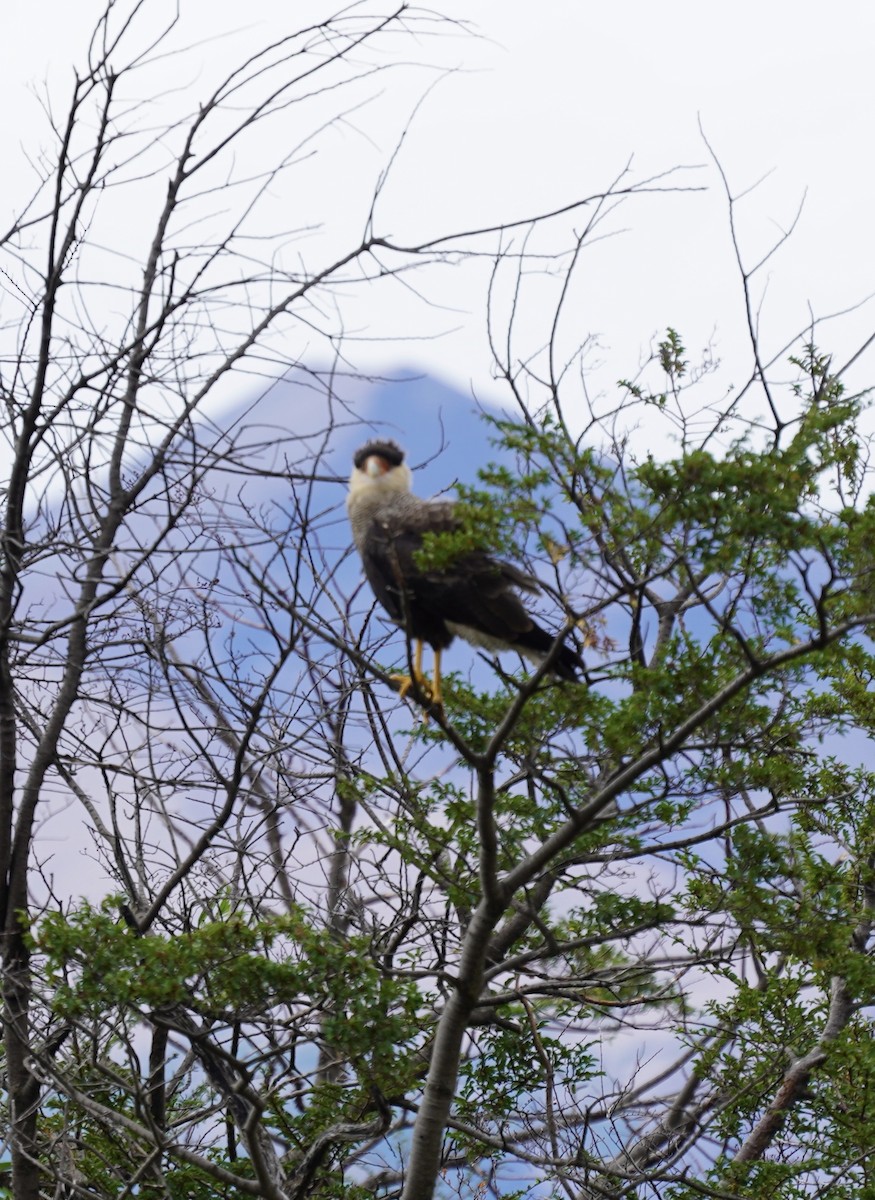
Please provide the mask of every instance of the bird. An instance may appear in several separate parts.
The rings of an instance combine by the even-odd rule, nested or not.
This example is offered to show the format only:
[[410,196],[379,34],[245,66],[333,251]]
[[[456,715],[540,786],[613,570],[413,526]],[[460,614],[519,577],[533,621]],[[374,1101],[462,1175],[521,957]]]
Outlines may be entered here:
[[[421,498],[412,493],[412,473],[405,460],[404,450],[393,440],[371,440],[355,452],[346,505],[354,540],[368,581],[378,602],[415,645],[411,676],[395,676],[403,698],[414,684],[430,705],[441,707],[441,654],[457,636],[491,653],[512,649],[539,664],[552,653],[551,672],[562,680],[576,681],[585,667],[566,630],[557,646],[557,636],[540,626],[527,610],[519,593],[534,595],[540,591],[539,580],[512,564],[483,551],[465,551],[443,567],[420,566],[417,560],[425,534],[455,531],[460,525],[453,500]],[[422,674],[423,643],[429,643],[435,655],[431,682]]]

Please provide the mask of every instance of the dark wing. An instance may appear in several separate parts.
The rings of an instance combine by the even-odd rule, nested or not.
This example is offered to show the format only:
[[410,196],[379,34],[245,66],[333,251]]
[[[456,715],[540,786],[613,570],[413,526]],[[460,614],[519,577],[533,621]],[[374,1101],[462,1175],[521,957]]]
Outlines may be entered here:
[[451,531],[459,527],[451,502],[423,501],[407,495],[391,506],[387,506],[374,522],[362,551],[366,574],[377,597],[392,618],[407,627],[410,634],[438,648],[448,645],[454,635],[447,623],[496,643],[490,648],[509,647],[546,655],[554,639],[537,625],[529,615],[515,589],[538,592],[537,581],[514,566],[482,552],[468,552],[443,568],[421,568],[417,561],[425,533]]
[[427,502],[410,495],[404,495],[383,506],[370,525],[360,547],[365,574],[376,597],[394,621],[406,626],[410,635],[428,642],[437,649],[446,646],[453,640],[439,611],[428,603],[427,573],[422,572],[415,560],[416,552],[421,549],[425,532],[450,531],[458,527],[451,503]]

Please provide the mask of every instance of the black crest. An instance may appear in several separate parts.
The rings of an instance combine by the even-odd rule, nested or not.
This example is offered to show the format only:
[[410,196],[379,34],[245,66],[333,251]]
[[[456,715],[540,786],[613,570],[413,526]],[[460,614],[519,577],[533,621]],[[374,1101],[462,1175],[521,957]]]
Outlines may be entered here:
[[372,440],[357,450],[353,459],[355,467],[360,468],[366,459],[373,454],[383,458],[394,467],[400,466],[404,459],[404,452],[398,444],[391,440]]

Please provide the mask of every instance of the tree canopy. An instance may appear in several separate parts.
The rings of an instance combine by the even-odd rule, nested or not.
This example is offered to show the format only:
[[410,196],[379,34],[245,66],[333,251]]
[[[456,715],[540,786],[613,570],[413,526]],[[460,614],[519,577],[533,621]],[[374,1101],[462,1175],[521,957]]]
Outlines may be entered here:
[[[18,308],[5,332],[2,395],[7,414],[0,580],[0,887],[2,901],[5,1188],[18,1200],[57,1197],[471,1197],[859,1198],[872,1196],[875,778],[867,760],[873,728],[874,524],[866,402],[813,323],[779,359],[765,363],[741,250],[750,370],[727,397],[671,327],[607,395],[587,394],[585,353],[561,357],[581,251],[616,198],[648,187],[623,181],[579,202],[582,231],[550,264],[561,282],[540,351],[520,344],[514,316],[531,264],[509,225],[402,248],[370,218],[362,238],[333,260],[305,270],[258,226],[258,206],[289,163],[256,172],[240,149],[276,117],[377,67],[366,56],[420,17],[406,6],[377,19],[353,8],[242,63],[189,118],[155,132],[126,85],[163,47],[130,47],[131,17],[110,2],[29,208],[2,238],[7,305]],[[344,474],[364,424],[350,397],[336,295],[469,254],[494,258],[493,288],[485,299],[495,371],[508,407],[487,415],[492,460],[457,487],[466,531],[539,576],[545,621],[572,633],[587,666],[579,684],[513,659],[472,653],[444,679],[444,709],[424,715],[392,682],[411,657],[405,633],[381,617],[361,579],[342,512]],[[271,374],[283,357],[273,336],[305,327],[321,333],[335,365],[297,367],[284,429],[265,422],[271,389],[241,412],[212,403],[235,370]],[[99,266],[118,228],[100,226],[102,194],[141,186],[142,172],[162,183],[146,248],[118,283]],[[58,834],[86,845],[89,878],[58,880]],[[437,561],[471,543],[446,534],[426,550]],[[231,206],[225,234],[215,235],[214,190]],[[192,237],[198,212],[210,236]]]

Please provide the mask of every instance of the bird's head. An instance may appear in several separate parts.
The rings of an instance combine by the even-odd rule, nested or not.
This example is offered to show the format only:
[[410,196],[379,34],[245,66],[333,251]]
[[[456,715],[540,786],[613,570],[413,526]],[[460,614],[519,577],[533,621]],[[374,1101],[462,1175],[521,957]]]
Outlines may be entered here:
[[412,485],[412,473],[404,460],[404,451],[392,440],[375,440],[367,443],[356,452],[353,459],[354,465],[350,480],[348,504],[365,495],[388,495],[410,492]]

